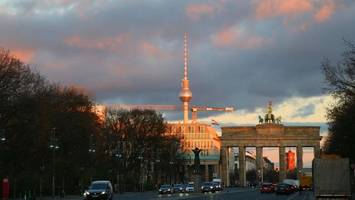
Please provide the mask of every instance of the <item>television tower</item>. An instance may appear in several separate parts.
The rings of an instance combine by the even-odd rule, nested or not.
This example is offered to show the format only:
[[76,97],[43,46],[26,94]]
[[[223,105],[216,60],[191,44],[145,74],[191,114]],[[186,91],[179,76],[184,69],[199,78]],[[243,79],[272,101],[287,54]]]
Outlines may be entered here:
[[180,99],[183,102],[182,107],[184,118],[184,124],[188,124],[189,103],[192,97],[192,93],[189,86],[188,73],[188,61],[187,42],[187,34],[185,31],[184,38],[184,76],[181,82],[181,90],[179,95]]

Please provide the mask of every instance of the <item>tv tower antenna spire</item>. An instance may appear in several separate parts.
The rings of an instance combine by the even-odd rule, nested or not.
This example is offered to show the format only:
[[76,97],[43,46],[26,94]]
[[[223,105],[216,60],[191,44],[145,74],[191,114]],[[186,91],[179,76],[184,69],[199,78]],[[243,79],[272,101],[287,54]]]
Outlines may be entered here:
[[192,97],[192,93],[189,86],[188,73],[188,60],[187,41],[187,34],[185,31],[184,38],[184,76],[181,82],[181,84],[180,99],[182,102],[183,103],[182,108],[184,116],[184,124],[188,124],[189,103]]

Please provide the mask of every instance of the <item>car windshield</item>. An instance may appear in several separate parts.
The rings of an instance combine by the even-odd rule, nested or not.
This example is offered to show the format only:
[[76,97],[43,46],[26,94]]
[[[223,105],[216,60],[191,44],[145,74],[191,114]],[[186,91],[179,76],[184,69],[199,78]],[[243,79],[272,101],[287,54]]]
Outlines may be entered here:
[[272,186],[272,184],[270,183],[266,183],[262,184],[263,187]]
[[170,185],[161,185],[161,188],[170,188]]
[[175,184],[174,187],[182,187],[184,185],[180,184]]
[[194,187],[194,185],[193,184],[189,184],[186,186],[190,187]]
[[108,188],[107,187],[107,183],[95,183],[91,184],[91,185],[89,189],[96,190],[100,190]]
[[202,185],[209,186],[213,185],[212,184],[211,182],[206,182]]

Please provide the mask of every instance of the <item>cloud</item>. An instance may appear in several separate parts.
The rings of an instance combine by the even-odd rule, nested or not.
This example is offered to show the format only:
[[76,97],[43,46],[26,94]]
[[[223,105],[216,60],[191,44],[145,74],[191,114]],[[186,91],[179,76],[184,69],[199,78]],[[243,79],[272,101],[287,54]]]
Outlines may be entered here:
[[330,0],[326,0],[325,2],[320,8],[314,15],[314,20],[319,23],[325,22],[327,20],[332,16],[335,11],[337,7],[334,1]]
[[234,41],[235,42],[238,38],[239,40],[240,34],[238,30],[233,30],[233,28],[227,28],[215,34],[213,41],[214,45],[221,47],[229,46],[233,45]]
[[[293,97],[288,99],[273,106],[273,112],[276,117],[281,116],[284,123],[295,123],[293,122],[302,123],[326,123],[326,113],[327,107],[331,105],[335,100],[330,96],[319,96],[303,98],[299,97]],[[258,115],[263,117],[266,112],[266,105],[263,107],[256,107],[255,110],[250,111],[241,109],[236,111],[232,113],[225,113],[218,115],[201,119],[203,121],[210,122],[212,118],[220,123],[229,124],[257,124]]]
[[32,49],[11,49],[11,54],[15,56],[17,58],[26,63],[32,62],[31,61],[35,54],[35,51]]
[[290,16],[302,14],[306,12],[312,11],[313,5],[310,0],[259,0],[256,5],[255,12],[256,17],[257,19],[261,19],[278,16]]
[[299,108],[293,116],[294,117],[306,117],[310,115],[314,114],[315,108],[316,107],[315,104],[311,104],[307,105],[303,107]]
[[205,4],[201,3],[197,4],[193,3],[195,4],[188,4],[185,9],[186,15],[190,18],[194,20],[197,20],[204,16],[208,16],[210,17],[214,15],[216,11],[216,7],[210,4]]
[[80,36],[72,36],[65,38],[65,44],[70,45],[68,46],[84,49],[108,50],[115,51],[123,47],[124,42],[128,41],[129,35],[125,34],[123,34],[113,37],[105,37],[91,38],[87,38]]
[[219,47],[232,47],[244,49],[248,49],[257,48],[267,44],[271,42],[271,38],[265,38],[261,36],[255,35],[242,28],[238,27],[230,27],[223,29],[212,36],[212,42],[214,46]]
[[[320,24],[314,21],[314,15],[326,1],[311,1],[312,9],[307,11],[307,5],[296,9],[292,3],[283,6],[272,4],[277,10],[276,15],[265,13],[264,18],[256,19],[256,1],[209,1],[205,3],[201,1],[163,1],[159,0],[138,2],[125,0],[117,1],[67,1],[59,2],[32,0],[27,1],[9,0],[0,5],[0,45],[6,49],[14,50],[18,56],[30,62],[37,70],[51,81],[86,88],[93,94],[98,103],[105,102],[135,104],[170,104],[181,105],[178,97],[183,68],[183,32],[189,32],[189,76],[193,98],[191,104],[213,106],[235,106],[238,111],[233,117],[243,114],[241,118],[230,118],[231,124],[237,121],[255,123],[259,114],[263,114],[266,101],[271,100],[275,103],[275,114],[282,115],[285,121],[297,122],[318,121],[324,122],[324,118],[317,116],[319,106],[315,106],[314,114],[296,118],[297,110],[315,102],[311,101],[296,106],[290,113],[277,111],[276,107],[293,98],[307,99],[323,95],[322,89],[324,77],[321,70],[321,61],[325,56],[334,61],[339,60],[343,48],[342,37],[353,40],[355,29],[353,25],[355,2],[347,0],[344,7],[338,6],[329,19]],[[187,16],[187,7],[206,3],[207,8],[196,6],[193,15]],[[201,113],[199,118],[205,118],[219,113]],[[289,31],[289,27],[298,28],[303,31]],[[172,119],[181,119],[181,115],[177,114]]]
[[158,59],[166,59],[171,58],[170,54],[168,52],[164,51],[158,46],[153,44],[153,43],[146,41],[142,41],[139,47],[143,54],[148,56],[157,58]]

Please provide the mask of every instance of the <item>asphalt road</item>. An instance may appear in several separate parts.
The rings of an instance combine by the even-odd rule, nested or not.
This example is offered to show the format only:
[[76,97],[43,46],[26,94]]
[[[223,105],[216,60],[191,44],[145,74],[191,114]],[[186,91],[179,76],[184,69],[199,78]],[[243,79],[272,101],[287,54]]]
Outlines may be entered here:
[[114,196],[114,200],[146,200],[144,199],[151,200],[178,200],[182,199],[197,200],[227,200],[231,199],[246,200],[313,200],[312,192],[308,192],[296,193],[289,195],[277,195],[273,193],[267,194],[261,194],[258,189],[246,188],[235,188],[231,189],[225,189],[224,191],[215,193],[209,193],[201,194],[203,193],[180,194],[170,194],[160,195],[154,192],[142,193],[137,193],[118,195]]

